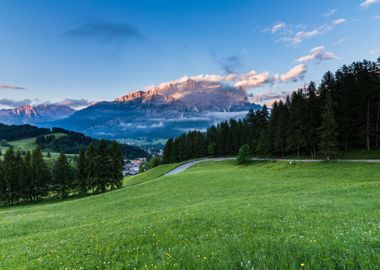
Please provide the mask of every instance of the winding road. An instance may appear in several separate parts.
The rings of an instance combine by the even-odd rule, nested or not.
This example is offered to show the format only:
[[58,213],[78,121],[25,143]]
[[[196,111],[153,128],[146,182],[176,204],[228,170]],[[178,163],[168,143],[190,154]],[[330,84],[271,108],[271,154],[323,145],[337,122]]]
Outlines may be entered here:
[[[224,158],[207,158],[186,162],[180,165],[174,169],[164,174],[164,176],[168,176],[177,174],[182,172],[186,170],[196,164],[204,162],[213,161],[217,161],[236,160],[236,158],[232,157],[228,157]],[[297,162],[312,163],[325,161],[326,160],[316,159],[284,159],[256,158],[252,158],[249,160],[254,161],[278,161]],[[351,160],[341,159],[335,159],[330,161],[339,161],[361,163],[359,162],[370,163],[380,163],[380,159],[371,159],[355,160],[349,159]]]

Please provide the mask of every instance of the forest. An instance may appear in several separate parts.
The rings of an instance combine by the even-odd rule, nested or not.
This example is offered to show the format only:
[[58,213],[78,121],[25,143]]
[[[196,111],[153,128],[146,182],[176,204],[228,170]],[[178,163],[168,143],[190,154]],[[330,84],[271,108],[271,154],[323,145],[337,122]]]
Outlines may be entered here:
[[40,135],[45,135],[51,133],[51,130],[47,128],[39,128],[34,126],[28,125],[9,125],[1,124],[0,122],[0,140],[12,141],[15,140],[23,139],[25,138],[36,137]]
[[[41,128],[29,125],[10,125],[0,124],[0,145],[6,147],[11,146],[6,142],[36,137],[36,144],[44,151],[71,154],[78,154],[81,148],[87,148],[90,144],[97,145],[99,140],[85,135],[81,133],[55,127],[51,129],[45,128]],[[125,144],[120,144],[121,150],[125,158],[148,157],[148,155],[146,151],[138,147]],[[107,145],[111,145],[113,141],[105,140]],[[56,136],[57,133],[65,134],[65,136]]]
[[0,160],[0,205],[12,205],[22,203],[28,203],[41,201],[43,199],[53,198],[64,199],[70,196],[94,194],[121,187],[122,183],[123,175],[124,160],[120,145],[114,141],[110,145],[104,140],[100,140],[96,147],[91,143],[85,152],[82,148],[76,161],[70,161],[63,152],[53,163],[45,161],[40,148],[26,152],[16,151],[12,148],[9,148],[4,155],[3,160]]
[[264,105],[261,110],[255,111],[250,110],[244,119],[237,120],[233,119],[211,126],[206,132],[190,131],[179,136],[168,140],[164,148],[163,163],[173,163],[195,158],[210,156],[223,156],[236,155],[242,146],[248,146],[250,154],[265,157],[282,157],[291,155],[316,157],[321,156],[327,159],[333,158],[337,151],[347,151],[353,149],[364,149],[368,150],[379,148],[380,136],[380,58],[375,62],[365,60],[342,66],[335,73],[329,72],[325,73],[319,85],[311,82],[305,87],[294,92],[283,101],[281,100],[274,103],[270,110]]
[[[95,146],[101,141],[77,132],[70,131],[60,128],[52,128],[51,133],[46,135],[41,135],[36,138],[36,144],[43,150],[61,153],[62,152],[68,154],[78,154],[81,148],[87,148],[91,143]],[[147,157],[147,153],[142,149],[138,147],[130,145],[124,144],[119,144],[124,157],[126,158]],[[65,136],[56,137],[54,134],[61,133],[65,134]],[[113,141],[104,140],[107,145],[111,145]]]

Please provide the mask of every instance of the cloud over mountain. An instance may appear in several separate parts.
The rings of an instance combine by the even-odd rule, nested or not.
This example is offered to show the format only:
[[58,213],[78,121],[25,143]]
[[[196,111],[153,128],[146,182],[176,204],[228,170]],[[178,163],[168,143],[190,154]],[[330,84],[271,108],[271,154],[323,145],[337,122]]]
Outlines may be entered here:
[[272,106],[275,101],[283,100],[287,99],[285,98],[291,93],[283,91],[279,93],[271,91],[265,93],[257,94],[251,94],[249,97],[250,101],[256,104],[265,104],[268,106]]
[[31,104],[34,101],[30,99],[16,100],[6,99],[6,98],[4,99],[0,99],[0,108],[5,108],[3,107],[9,108],[13,108],[17,107]]
[[65,105],[75,109],[77,108],[81,108],[86,107],[94,103],[95,102],[91,101],[81,98],[83,99],[75,99],[67,98],[61,101],[56,104]]
[[258,73],[254,70],[250,71],[250,72],[242,74],[239,76],[239,80],[234,83],[235,87],[240,87],[246,90],[259,87],[269,82],[270,82],[269,72]]

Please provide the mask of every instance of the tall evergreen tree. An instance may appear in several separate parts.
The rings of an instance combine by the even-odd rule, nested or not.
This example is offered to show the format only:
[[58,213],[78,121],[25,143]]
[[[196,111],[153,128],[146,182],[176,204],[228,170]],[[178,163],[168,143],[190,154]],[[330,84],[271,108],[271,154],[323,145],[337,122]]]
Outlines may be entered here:
[[322,121],[321,125],[319,129],[321,139],[320,144],[321,149],[325,156],[328,161],[335,152],[337,145],[337,137],[338,135],[337,130],[337,126],[334,118],[333,105],[332,99],[330,94],[327,94],[325,98],[325,103],[324,108],[322,114]]
[[111,159],[111,188],[120,188],[122,185],[123,176],[124,162],[124,158],[119,145],[116,141],[113,141],[111,145],[111,151],[110,149]]
[[67,197],[69,193],[71,186],[71,182],[70,167],[69,163],[65,154],[61,153],[59,157],[56,161],[54,167],[53,173],[55,185],[55,190],[57,191],[57,195],[62,199]]
[[41,151],[39,147],[32,151],[32,166],[33,186],[34,190],[33,191],[33,198],[38,201],[41,197],[47,195],[48,191],[48,185],[51,181],[50,174],[48,170],[47,166],[43,158],[43,156]]
[[275,153],[280,154],[281,157],[283,157],[285,153],[286,149],[287,132],[288,124],[288,108],[286,104],[284,104],[280,99],[278,107],[279,112],[278,119],[276,126],[274,139],[273,146],[275,150]]
[[4,203],[6,200],[6,185],[4,175],[4,164],[3,160],[0,159],[0,205],[4,204]]
[[32,155],[30,151],[27,151],[25,156],[24,159],[23,166],[24,164],[23,173],[23,196],[24,200],[29,200],[30,202],[33,201],[33,189],[34,191],[33,182],[34,184],[33,178],[32,159]]
[[164,147],[163,156],[163,163],[166,164],[171,163],[172,161],[172,154],[173,142],[173,138],[169,138],[166,143]]
[[87,189],[88,191],[89,185],[88,180],[89,178],[87,174],[88,166],[89,166],[87,157],[86,156],[85,151],[81,148],[79,152],[79,154],[77,164],[77,176],[78,186],[80,193],[80,194],[84,195],[87,194]]
[[97,154],[94,147],[92,143],[88,146],[86,153],[87,166],[86,167],[86,174],[88,181],[87,183],[88,187],[92,188],[92,193],[94,193],[97,186]]
[[112,165],[108,147],[105,141],[106,140],[100,140],[97,148],[96,169],[96,187],[98,192],[105,192],[107,187],[107,185],[111,183],[112,171]]

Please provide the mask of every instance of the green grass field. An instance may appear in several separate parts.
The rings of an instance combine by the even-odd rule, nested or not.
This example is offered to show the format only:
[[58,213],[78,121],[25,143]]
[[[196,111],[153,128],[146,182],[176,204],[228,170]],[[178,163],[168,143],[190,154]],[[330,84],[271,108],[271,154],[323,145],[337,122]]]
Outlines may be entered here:
[[14,207],[0,210],[0,269],[368,269],[379,269],[380,263],[380,164],[339,163],[291,164],[284,162],[257,162],[238,167],[234,161],[199,163],[185,172],[173,176],[157,177],[171,167],[158,167],[144,174],[125,180],[127,187],[100,195],[57,203]]
[[149,170],[144,173],[135,175],[136,176],[129,177],[125,177],[123,183],[124,186],[131,186],[135,185],[140,184],[147,181],[152,180],[159,177],[163,175],[167,172],[175,168],[180,164],[178,163],[174,164],[170,164],[162,165],[158,167],[151,170]]
[[[10,145],[17,151],[17,150],[24,151],[31,151],[37,148],[36,140],[36,136],[32,138],[23,139],[12,141],[6,142]],[[47,157],[47,153],[50,152],[51,158],[52,159],[56,159],[61,154],[56,152],[50,151],[48,149],[44,150],[43,149],[43,154],[46,159],[50,159]],[[63,133],[54,133],[50,135],[53,135],[57,138],[59,138],[67,135]],[[2,153],[4,154],[8,148],[9,147],[0,147]],[[68,157],[72,157],[77,156],[72,154],[67,154]]]

